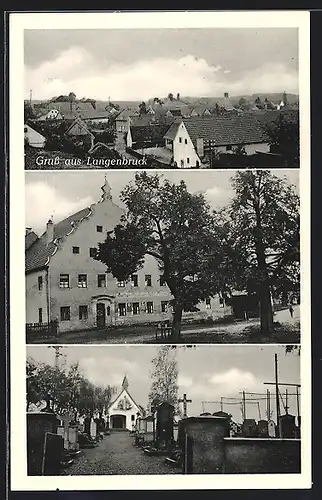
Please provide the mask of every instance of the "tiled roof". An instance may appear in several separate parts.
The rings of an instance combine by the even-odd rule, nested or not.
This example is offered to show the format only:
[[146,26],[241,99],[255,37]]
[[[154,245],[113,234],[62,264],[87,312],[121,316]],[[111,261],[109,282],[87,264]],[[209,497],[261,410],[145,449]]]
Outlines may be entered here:
[[170,127],[164,136],[165,139],[174,140],[176,136],[177,132],[181,122],[179,121],[175,121]]
[[117,115],[115,119],[117,121],[121,121],[119,120],[125,121],[132,117],[138,116],[139,114],[137,110],[125,109],[124,109]]
[[40,120],[42,121],[34,120],[29,120],[25,123],[48,139],[54,133],[62,136],[68,132],[72,127],[75,123],[79,123],[80,126],[91,135],[94,137],[92,133],[88,129],[86,124],[82,120],[78,118],[78,119],[73,118],[71,119],[60,119]]
[[[47,236],[45,231],[41,237],[36,240],[30,247],[26,247],[25,260],[25,271],[28,273],[34,270],[42,268],[47,264],[48,258],[52,256],[56,248],[54,241],[47,244]],[[80,222],[84,218],[88,216],[91,212],[90,208],[85,208],[63,220],[54,226],[54,240],[63,238],[65,236],[73,229],[74,225]]]
[[45,106],[42,110],[43,114],[47,114],[51,109],[56,109],[62,114],[65,119],[71,119],[79,117],[85,119],[89,119],[97,117],[100,115],[101,111],[99,112],[95,110],[91,103],[87,102],[79,102],[81,101],[72,103],[72,111],[69,102],[52,102]]
[[25,250],[29,249],[34,242],[38,239],[38,236],[34,231],[30,231],[30,232],[26,234],[25,239]]
[[200,117],[194,117],[182,119],[187,129],[192,142],[196,145],[197,139],[201,137],[205,141],[214,141],[217,146],[244,144],[259,143],[266,142],[267,140],[263,126],[254,116],[249,114],[240,116],[230,116],[210,117],[206,116]]

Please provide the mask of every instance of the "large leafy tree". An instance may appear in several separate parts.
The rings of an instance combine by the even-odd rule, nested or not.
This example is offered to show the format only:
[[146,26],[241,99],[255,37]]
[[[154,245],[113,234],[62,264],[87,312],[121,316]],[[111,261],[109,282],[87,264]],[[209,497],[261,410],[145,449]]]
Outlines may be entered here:
[[53,402],[53,409],[58,413],[67,411],[80,415],[94,414],[96,412],[102,412],[109,403],[114,392],[114,388],[108,385],[104,387],[97,386],[88,380],[81,372],[78,363],[72,364],[68,369],[62,366],[57,365],[53,366],[46,363],[36,362],[32,358],[28,358],[27,363],[27,412],[31,403],[40,404],[49,397]]
[[121,198],[127,209],[126,214],[115,228],[113,233],[108,234],[106,240],[98,245],[96,259],[106,264],[107,270],[120,280],[125,280],[143,266],[145,255],[152,255],[156,260],[173,297],[171,303],[173,309],[172,337],[175,341],[180,334],[182,311],[195,311],[198,302],[218,293],[222,259],[220,231],[216,226],[209,207],[202,194],[193,194],[189,192],[184,181],[176,185],[158,174],[152,175],[143,172],[135,174],[135,181],[128,184],[121,193]]
[[273,153],[280,154],[285,160],[288,165],[293,166],[293,165],[298,166],[299,162],[299,123],[298,114],[293,114],[289,113],[286,118],[282,112],[273,122],[266,125],[265,129],[268,136],[268,142]]
[[149,394],[149,402],[154,407],[163,402],[167,402],[175,407],[176,411],[178,411],[178,369],[176,355],[176,350],[171,348],[168,344],[159,348],[157,354],[152,360],[152,368],[150,374],[152,382]]
[[215,215],[222,223],[226,271],[224,275],[227,288],[235,287],[240,290],[246,290],[250,293],[256,293],[259,300],[260,310],[261,330],[266,333],[273,332],[272,295],[287,300],[292,295],[298,295],[300,276],[299,270],[300,254],[300,242],[299,233],[300,229],[299,198],[294,187],[288,184],[285,180],[274,175],[267,171],[241,171],[236,173],[231,181],[236,193],[229,207],[224,211]]

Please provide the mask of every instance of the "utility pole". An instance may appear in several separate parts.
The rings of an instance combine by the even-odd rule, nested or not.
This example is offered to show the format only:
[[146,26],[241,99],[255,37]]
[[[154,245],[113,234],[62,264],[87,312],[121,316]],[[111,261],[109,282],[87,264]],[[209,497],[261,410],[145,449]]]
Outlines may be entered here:
[[243,403],[243,408],[244,420],[246,420],[246,404],[245,391],[242,391]]
[[267,421],[269,421],[271,416],[270,403],[270,392],[268,388],[267,390],[267,413],[266,411],[267,415]]
[[277,426],[277,430],[278,436],[276,437],[283,437],[281,436],[280,435],[280,408],[279,395],[278,376],[278,358],[276,352],[275,354],[275,380],[276,400],[276,406]]
[[221,397],[220,400],[220,406],[222,413],[224,411],[223,408],[223,397]]

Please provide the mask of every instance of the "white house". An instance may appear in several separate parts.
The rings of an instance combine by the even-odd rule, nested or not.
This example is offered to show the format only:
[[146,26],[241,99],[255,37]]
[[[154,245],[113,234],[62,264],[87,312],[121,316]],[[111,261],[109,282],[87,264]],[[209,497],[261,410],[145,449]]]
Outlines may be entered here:
[[114,429],[122,429],[131,431],[134,430],[135,426],[136,419],[138,416],[143,417],[144,415],[144,410],[142,406],[138,405],[130,394],[128,390],[129,384],[126,376],[125,376],[122,383],[122,389],[116,398],[110,405],[107,410],[106,414],[109,424],[109,428]]
[[46,138],[41,134],[35,130],[29,125],[25,123],[24,128],[24,137],[25,139],[31,147],[38,148],[44,148],[45,142],[46,142]]
[[181,121],[177,121],[172,124],[164,136],[165,142],[165,147],[172,152],[173,160],[179,168],[188,168],[195,167],[200,165],[201,161],[197,153],[194,145],[190,137],[184,122],[182,119]]

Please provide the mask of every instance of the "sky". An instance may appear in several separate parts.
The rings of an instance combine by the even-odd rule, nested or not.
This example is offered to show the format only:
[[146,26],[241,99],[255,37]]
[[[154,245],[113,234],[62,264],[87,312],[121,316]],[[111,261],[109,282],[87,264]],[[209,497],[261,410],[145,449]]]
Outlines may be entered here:
[[221,97],[226,91],[231,95],[276,92],[298,93],[298,30],[294,28],[218,28],[180,29],[117,29],[25,30],[24,47],[25,77],[25,99],[29,99],[29,93],[32,89],[33,99],[42,100],[74,91],[78,98],[87,97],[107,101],[110,95],[111,100],[146,100],[150,98],[167,96],[169,92],[183,96]]
[[[33,171],[25,172],[25,226],[30,227],[39,235],[45,230],[48,219],[52,216],[55,224],[72,214],[99,201],[102,193],[100,188],[104,183],[105,174],[111,187],[113,200],[119,206],[124,207],[119,198],[120,192],[129,181],[134,179],[135,172],[126,170],[116,171],[112,170],[107,172],[97,171],[75,171],[71,172],[59,171],[51,171],[41,172]],[[234,195],[230,179],[235,173],[231,171],[216,171],[202,170],[196,171],[163,171],[163,178],[167,177],[171,181],[177,183],[184,179],[190,192],[203,192],[210,206],[215,209],[226,205]],[[274,170],[273,174],[281,177],[285,177],[288,182],[296,186],[299,184],[299,170]]]
[[[268,388],[271,392],[271,408],[275,413],[274,386],[264,385],[264,382],[274,382],[274,354],[278,354],[279,381],[285,383],[300,383],[300,357],[297,352],[286,354],[284,346],[236,346],[211,346],[207,345],[189,349],[177,346],[176,353],[179,374],[178,381],[180,398],[185,392],[192,401],[188,406],[188,416],[199,415],[202,411],[214,412],[220,410],[220,403],[203,403],[201,402],[220,401],[220,397],[227,398],[236,398],[237,404],[231,405],[224,399],[224,410],[232,414],[235,421],[241,421],[240,400],[242,391],[260,394],[259,398],[264,398]],[[78,360],[81,370],[93,383],[102,386],[113,385],[117,390],[115,398],[120,391],[123,378],[126,374],[129,384],[129,392],[137,403],[146,408],[151,382],[151,361],[157,353],[158,346],[63,346],[59,363],[66,363],[66,367]],[[37,361],[54,364],[55,354],[54,349],[47,346],[27,346],[27,355]],[[257,405],[247,401],[246,416],[258,420],[259,415]],[[296,415],[296,405],[295,388],[288,388],[289,396],[290,413]],[[260,400],[261,417],[265,418],[266,404],[265,400]],[[246,394],[246,398],[253,400],[257,397]],[[285,388],[281,387],[281,392],[285,395]]]

